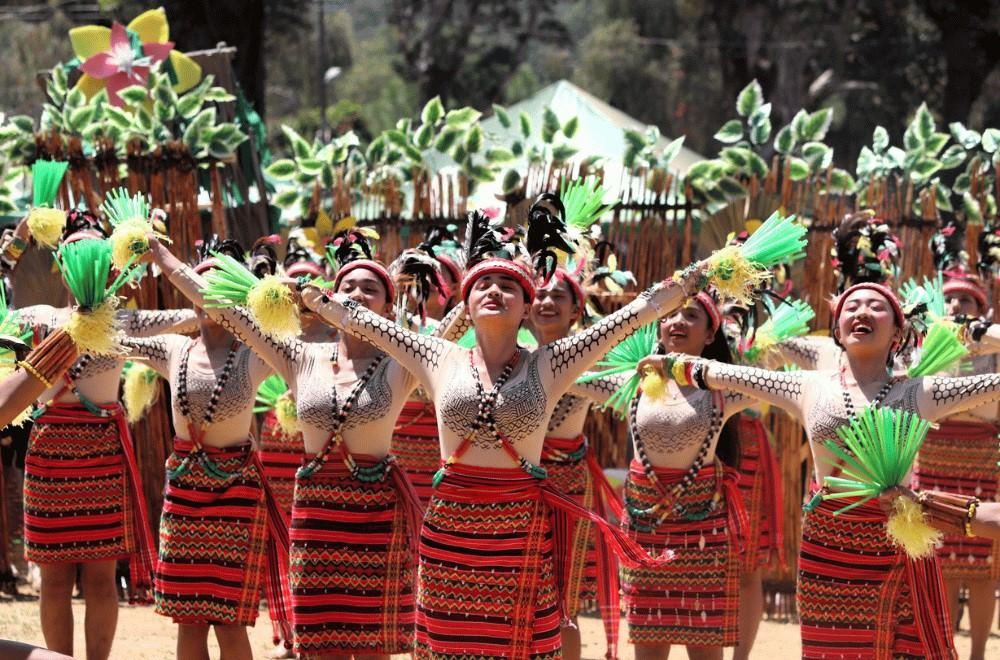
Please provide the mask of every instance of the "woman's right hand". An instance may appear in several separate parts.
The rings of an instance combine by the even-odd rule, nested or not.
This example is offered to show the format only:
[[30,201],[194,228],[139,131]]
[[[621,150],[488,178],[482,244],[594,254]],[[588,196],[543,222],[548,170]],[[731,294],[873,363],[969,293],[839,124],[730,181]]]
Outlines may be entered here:
[[665,372],[666,356],[664,355],[649,355],[638,362],[636,370],[640,374],[645,374],[647,370],[651,370],[657,373],[662,377],[666,378],[667,376]]

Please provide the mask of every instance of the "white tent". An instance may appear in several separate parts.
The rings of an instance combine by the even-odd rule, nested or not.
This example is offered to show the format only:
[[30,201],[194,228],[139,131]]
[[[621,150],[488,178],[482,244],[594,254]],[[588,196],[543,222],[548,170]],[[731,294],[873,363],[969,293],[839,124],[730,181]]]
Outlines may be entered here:
[[[625,154],[626,146],[624,135],[625,128],[641,132],[646,131],[646,125],[594,96],[567,80],[561,80],[544,88],[532,96],[507,107],[512,123],[511,128],[504,128],[495,115],[483,120],[482,125],[487,135],[502,144],[519,139],[520,135],[517,117],[522,112],[526,113],[536,128],[527,142],[541,144],[537,127],[541,126],[544,109],[551,108],[562,123],[574,116],[578,118],[579,127],[573,139],[568,142],[578,149],[581,156],[600,155],[611,161],[620,163]],[[683,146],[670,167],[682,173],[705,157]],[[658,151],[667,145],[672,138],[661,136],[656,147]],[[523,157],[513,166],[521,172],[526,168]]]

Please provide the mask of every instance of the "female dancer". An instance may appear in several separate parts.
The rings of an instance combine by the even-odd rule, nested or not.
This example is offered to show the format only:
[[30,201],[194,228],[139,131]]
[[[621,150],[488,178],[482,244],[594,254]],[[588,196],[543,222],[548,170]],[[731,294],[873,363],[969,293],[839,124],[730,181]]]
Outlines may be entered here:
[[[951,658],[954,654],[939,566],[935,560],[912,561],[890,544],[884,529],[885,515],[872,503],[835,516],[832,512],[844,506],[815,499],[807,506],[799,562],[799,607],[804,658],[884,658],[900,656]],[[651,357],[639,365],[691,374],[691,382],[703,389],[726,389],[753,396],[789,411],[803,421],[810,441],[817,485],[840,470],[835,455],[822,445],[823,440],[836,440],[835,429],[847,422],[863,405],[886,405],[907,410],[932,421],[1000,398],[1000,374],[959,377],[893,378],[888,369],[903,337],[904,316],[897,297],[886,287],[870,282],[850,286],[836,302],[834,337],[844,349],[844,367],[838,372],[776,372],[672,355]],[[975,327],[973,335],[979,337],[986,327]],[[990,328],[987,337],[1000,336],[996,328]]]
[[[591,515],[544,483],[544,471],[539,466],[547,423],[559,398],[583,371],[629,332],[678,306],[697,275],[680,282],[668,281],[649,289],[630,304],[577,335],[528,351],[516,345],[518,328],[527,317],[535,291],[533,273],[511,258],[511,247],[499,241],[508,235],[474,212],[466,244],[475,247],[460,289],[476,333],[476,346],[469,351],[447,341],[406,331],[339,292],[329,297],[313,285],[302,288],[303,302],[337,328],[380,347],[418,378],[436,405],[443,453],[448,455],[421,531],[416,657],[445,657],[477,655],[523,658],[529,656],[556,657],[560,649],[560,598],[552,560],[552,532],[563,542],[568,526],[547,524],[546,504],[570,515]],[[605,521],[598,522],[603,532],[612,535],[630,565],[638,565],[644,553]]]
[[[590,604],[599,603],[605,627],[609,652],[616,652],[619,615],[617,568],[603,543],[595,543],[595,533],[589,519],[581,518],[574,522],[567,554],[555,558],[558,569],[566,576],[563,592],[564,606],[567,618],[561,630],[563,658],[575,660],[580,657],[581,641],[576,619],[580,610]],[[584,508],[594,510],[606,518],[605,501],[617,504],[615,495],[599,467],[583,432],[590,406],[589,399],[567,392],[558,401],[549,421],[543,446],[541,463],[555,487],[572,498]],[[539,344],[548,344],[570,336],[572,328],[582,319],[586,304],[586,296],[580,284],[572,274],[559,267],[549,282],[538,287],[530,308],[528,323]]]
[[[149,589],[155,553],[131,437],[118,396],[119,380],[126,356],[96,356],[83,354],[62,378],[37,397],[41,407],[31,431],[25,465],[25,558],[40,566],[42,584],[39,607],[42,630],[48,648],[67,654],[73,653],[73,620],[71,598],[79,565],[86,605],[85,634],[88,658],[105,658],[109,655],[117,621],[118,591],[115,579],[117,559],[131,557],[131,576],[141,600]],[[159,311],[121,310],[118,314],[121,325],[130,336],[146,336],[169,331],[187,331],[193,328],[194,314],[189,310]],[[68,321],[72,308],[37,305],[19,310],[22,322],[33,329],[37,340]],[[97,219],[85,212],[70,211],[62,244],[82,240],[104,240]]]
[[[170,385],[174,431],[174,450],[166,462],[167,481],[161,518],[159,556],[154,587],[156,611],[178,623],[177,659],[208,659],[208,633],[213,627],[224,658],[252,658],[246,626],[255,624],[262,587],[267,583],[270,606],[283,612],[279,577],[266,571],[265,553],[272,568],[287,565],[287,523],[269,495],[262,468],[249,437],[256,389],[271,369],[220,325],[198,309],[199,333],[194,339],[173,334],[126,342],[134,358],[144,358]],[[201,260],[194,272],[204,272],[215,264],[210,250],[243,259],[243,249],[233,241],[212,241],[199,246]]]
[[[416,380],[398,363],[370,344],[342,332],[337,341],[309,343],[298,340],[276,341],[263,335],[244,309],[213,308],[207,313],[248,343],[289,384],[295,400],[307,461],[297,472],[292,513],[290,569],[295,651],[309,657],[339,657],[374,658],[412,651],[414,617],[413,560],[421,510],[414,491],[389,452],[394,422]],[[393,285],[386,267],[366,256],[372,253],[362,235],[352,232],[340,237],[336,254],[341,264],[334,281],[335,290],[392,327]],[[161,243],[152,240],[151,254],[174,285],[198,306],[203,305],[204,278],[181,264]]]
[[[723,647],[737,645],[739,628],[738,612],[742,541],[747,522],[738,485],[739,442],[736,420],[729,419],[754,401],[748,396],[711,393],[669,382],[666,393],[658,401],[640,393],[631,403],[630,426],[635,453],[625,491],[626,515],[624,523],[630,534],[652,553],[672,548],[676,558],[665,566],[635,570],[626,568],[622,575],[630,642],[636,646],[637,659],[667,658],[673,644],[685,645],[690,659],[722,659]],[[722,317],[716,301],[708,292],[699,292],[685,306],[659,322],[659,350],[730,361],[729,345],[721,329]],[[603,401],[628,375],[602,379],[576,387]]]
[[[997,439],[998,404],[991,402],[940,420],[938,427],[930,429],[919,454],[915,478],[921,488],[977,497],[984,501],[996,500],[1000,454]],[[962,586],[968,587],[969,624],[972,649],[970,659],[982,660],[992,624],[996,598],[997,581],[1000,576],[1000,554],[992,540],[961,535],[947,535],[938,551],[953,621],[960,616],[959,591]],[[944,295],[951,315],[969,318],[984,317],[989,311],[986,291],[976,276],[961,271],[945,271]],[[996,354],[975,355],[962,363],[954,373],[971,374],[997,373]]]

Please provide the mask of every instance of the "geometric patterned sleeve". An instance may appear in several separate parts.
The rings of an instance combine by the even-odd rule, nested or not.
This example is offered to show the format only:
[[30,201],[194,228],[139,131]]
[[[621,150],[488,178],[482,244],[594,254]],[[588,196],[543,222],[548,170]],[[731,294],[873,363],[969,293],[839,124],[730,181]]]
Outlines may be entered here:
[[[569,390],[571,394],[589,399],[595,403],[603,405],[632,375],[632,373],[621,373],[602,376],[586,383],[575,381]],[[592,372],[587,372],[583,375],[588,375]]]
[[301,293],[302,299],[307,307],[317,313],[330,325],[364,340],[386,353],[419,381],[423,387],[433,394],[436,390],[435,376],[445,363],[445,359],[457,345],[439,338],[410,331],[402,327],[393,321],[373,312],[342,294],[334,294],[325,300],[323,295],[316,287],[307,287]]
[[[707,368],[705,375],[706,384],[713,390],[726,390],[775,405],[800,418],[804,407],[804,395],[806,382],[814,372],[804,371],[775,371],[706,360]],[[734,406],[742,405],[733,401]]]
[[134,337],[148,337],[160,334],[186,334],[196,332],[198,328],[198,321],[194,309],[157,310],[129,309],[117,311],[117,317],[125,333]]
[[122,343],[129,352],[128,359],[140,360],[156,371],[164,378],[169,380],[171,360],[179,354],[189,339],[181,335],[165,334],[152,337],[142,338],[127,336],[122,339]]
[[775,345],[776,352],[780,355],[781,361],[793,364],[805,370],[818,370],[821,354],[821,347],[818,338],[805,336],[789,338]]
[[921,378],[920,389],[918,396],[918,408],[920,416],[932,422],[952,414],[1000,400],[1000,374],[990,373],[959,377],[930,376]]
[[685,295],[682,287],[670,280],[657,284],[638,295],[635,300],[580,332],[540,347],[543,352],[540,366],[547,361],[548,369],[542,369],[543,379],[548,379],[549,393],[554,396],[560,395],[570,388],[573,382],[614,346],[640,327],[670,313],[684,302]]
[[247,345],[275,371],[283,377],[288,383],[292,383],[298,365],[305,357],[305,344],[297,338],[278,340],[262,333],[257,324],[246,309],[240,306],[229,308],[205,307],[202,289],[208,284],[201,276],[185,265],[170,274],[170,282],[196,306],[200,308],[214,320]]
[[464,302],[460,302],[453,307],[441,320],[439,324],[431,336],[438,337],[447,341],[456,342],[465,335],[467,331],[472,325],[466,313],[466,307]]

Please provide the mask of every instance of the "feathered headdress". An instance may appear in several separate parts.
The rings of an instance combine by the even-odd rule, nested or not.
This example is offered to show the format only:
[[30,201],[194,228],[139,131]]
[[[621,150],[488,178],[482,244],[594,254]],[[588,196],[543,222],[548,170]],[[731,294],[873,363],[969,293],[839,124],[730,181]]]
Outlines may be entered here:
[[930,239],[930,246],[935,268],[942,272],[959,268],[964,269],[968,261],[968,253],[964,250],[965,240],[965,227],[953,216],[943,219],[938,229]]
[[874,213],[870,211],[863,211],[845,216],[841,223],[833,232],[834,245],[832,257],[832,263],[838,274],[838,292],[842,292],[851,286],[863,282],[883,283],[897,276],[900,246],[898,237],[892,233],[888,225],[874,217]]
[[550,193],[541,193],[529,209],[528,216],[526,246],[528,252],[532,257],[535,274],[547,282],[551,278],[560,262],[559,252],[563,252],[562,261],[575,252],[577,245],[569,233],[569,228],[566,222],[565,208],[557,195]]
[[978,240],[979,261],[976,266],[983,280],[992,281],[1000,268],[1000,224],[991,223],[984,226]]
[[521,241],[521,233],[515,229],[504,227],[501,219],[474,210],[468,216],[468,222],[463,247],[466,257],[466,273],[462,281],[461,289],[463,300],[467,301],[473,285],[480,277],[492,273],[498,273],[514,278],[522,288],[526,302],[530,301],[535,294],[534,277],[527,267],[520,262],[526,257]]
[[277,250],[276,246],[281,243],[281,238],[274,234],[258,238],[254,243],[248,257],[248,267],[253,274],[259,278],[263,278],[269,275],[275,275],[277,272]]
[[196,272],[201,272],[211,267],[216,254],[227,255],[238,262],[242,262],[246,259],[242,245],[234,239],[223,239],[214,234],[206,240],[199,240],[195,242],[196,255],[197,259],[195,266]]
[[450,224],[446,226],[434,226],[429,229],[424,240],[416,247],[434,257],[449,273],[456,283],[461,281],[461,272],[464,265],[464,256],[461,245],[457,240],[455,234],[457,228]]
[[436,254],[443,236],[440,232],[436,232],[432,229],[425,240],[414,249],[405,250],[389,267],[400,298],[398,305],[405,309],[407,296],[415,302],[422,326],[427,324],[426,304],[435,289],[441,305],[445,305],[452,294],[451,289],[442,274],[442,269],[446,267]]
[[334,288],[338,287],[342,279],[350,272],[358,268],[363,268],[375,274],[383,284],[386,291],[387,303],[395,299],[395,288],[390,274],[386,267],[375,259],[373,246],[371,241],[379,238],[379,234],[370,228],[356,227],[340,232],[326,247],[326,259],[336,270],[336,275],[334,281]]
[[305,275],[311,275],[318,278],[323,276],[323,268],[318,255],[303,244],[295,237],[290,237],[286,249],[286,255],[283,262],[285,273],[290,277],[297,277]]

